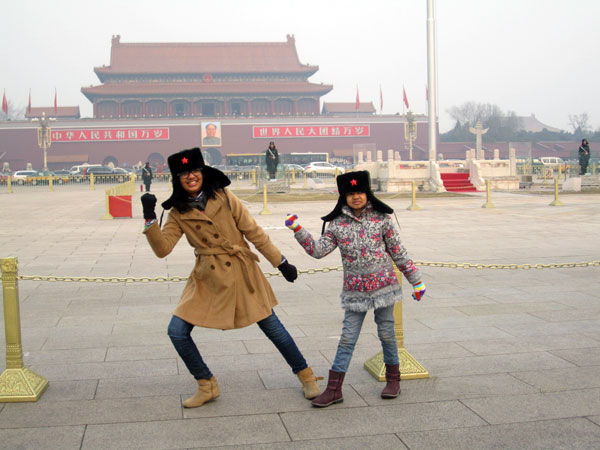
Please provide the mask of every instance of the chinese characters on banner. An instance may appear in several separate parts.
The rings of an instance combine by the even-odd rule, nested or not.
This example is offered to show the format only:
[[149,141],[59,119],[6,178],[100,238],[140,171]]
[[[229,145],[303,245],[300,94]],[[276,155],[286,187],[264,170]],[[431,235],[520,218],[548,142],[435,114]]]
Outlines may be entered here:
[[288,126],[253,126],[253,138],[296,138],[317,137],[321,138],[326,137],[366,137],[370,136],[370,125],[350,125],[346,126],[336,125]]
[[113,129],[52,129],[51,134],[51,138],[52,142],[78,142],[117,141],[136,141],[159,140],[169,140],[169,128],[115,128]]

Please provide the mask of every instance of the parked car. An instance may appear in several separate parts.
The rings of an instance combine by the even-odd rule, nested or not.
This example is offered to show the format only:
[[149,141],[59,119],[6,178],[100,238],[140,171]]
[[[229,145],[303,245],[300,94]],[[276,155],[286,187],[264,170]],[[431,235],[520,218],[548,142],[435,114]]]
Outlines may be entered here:
[[335,175],[337,169],[337,174],[341,174],[345,173],[345,169],[342,167],[336,166],[330,163],[326,162],[312,162],[307,165],[304,168],[305,173],[314,175],[318,174],[322,174]]
[[54,171],[54,175],[59,176],[67,176],[67,177],[72,174],[71,173],[69,170],[65,169],[61,169]]
[[296,174],[303,174],[305,170],[305,168],[300,165],[296,164],[284,164],[284,170],[291,172],[293,168]]
[[108,175],[113,174],[113,170],[111,167],[105,166],[89,166],[91,167],[86,167],[83,172],[83,175],[90,175],[92,174],[97,175]]
[[38,181],[33,178],[38,177],[38,171],[32,170],[21,170],[19,171],[15,171],[12,176],[12,182],[21,185],[28,183],[35,185]]
[[43,177],[43,180],[35,180],[40,182],[43,184],[48,184],[48,178],[51,174],[53,178],[53,183],[62,184],[67,183],[70,179],[70,174],[67,170],[68,175],[61,175],[51,171],[43,170],[38,172],[38,177]]

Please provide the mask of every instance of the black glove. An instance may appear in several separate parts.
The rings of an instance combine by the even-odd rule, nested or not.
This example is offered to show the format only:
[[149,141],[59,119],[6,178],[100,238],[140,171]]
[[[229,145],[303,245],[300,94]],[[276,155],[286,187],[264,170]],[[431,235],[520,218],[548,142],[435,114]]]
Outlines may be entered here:
[[141,200],[143,207],[143,215],[145,220],[151,220],[156,219],[155,208],[157,200],[155,196],[149,193],[145,193],[141,198]]
[[296,267],[292,265],[284,258],[282,263],[277,267],[288,282],[294,282],[294,280],[296,280],[298,275]]

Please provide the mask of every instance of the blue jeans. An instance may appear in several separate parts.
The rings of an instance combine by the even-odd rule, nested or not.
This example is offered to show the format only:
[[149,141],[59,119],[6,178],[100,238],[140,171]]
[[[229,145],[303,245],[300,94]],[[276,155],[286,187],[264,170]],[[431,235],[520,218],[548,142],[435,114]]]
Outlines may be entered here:
[[[191,337],[191,333],[194,326],[178,317],[173,316],[168,327],[168,334],[176,350],[188,369],[195,379],[210,379],[213,375],[203,360],[196,345]],[[281,323],[273,310],[271,316],[256,323],[273,343],[282,355],[295,374],[308,367],[306,362],[303,356],[297,347],[293,339]]]
[[[333,365],[332,370],[338,372],[347,372],[357,340],[358,340],[366,312],[361,312],[345,311],[345,315],[342,332]],[[382,346],[384,363],[390,365],[399,364],[398,352],[398,348],[395,335],[393,311],[394,305],[387,307],[374,310],[374,318],[377,325],[378,336]]]

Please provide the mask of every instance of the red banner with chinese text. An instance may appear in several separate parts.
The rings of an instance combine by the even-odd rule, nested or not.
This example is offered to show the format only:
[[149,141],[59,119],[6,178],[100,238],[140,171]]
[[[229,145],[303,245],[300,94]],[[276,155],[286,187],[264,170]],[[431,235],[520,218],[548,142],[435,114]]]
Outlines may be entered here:
[[370,136],[370,125],[307,125],[295,126],[291,125],[279,126],[253,126],[253,139],[262,138],[296,138],[317,137],[321,138],[326,137],[366,137]]
[[92,142],[115,141],[136,141],[159,140],[169,140],[169,127],[163,128],[125,128],[103,129],[52,129],[51,134],[51,138],[52,142]]

